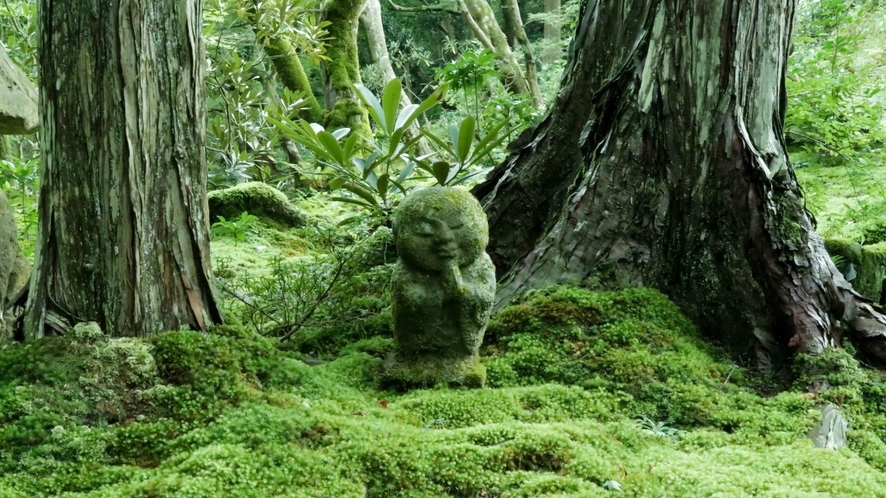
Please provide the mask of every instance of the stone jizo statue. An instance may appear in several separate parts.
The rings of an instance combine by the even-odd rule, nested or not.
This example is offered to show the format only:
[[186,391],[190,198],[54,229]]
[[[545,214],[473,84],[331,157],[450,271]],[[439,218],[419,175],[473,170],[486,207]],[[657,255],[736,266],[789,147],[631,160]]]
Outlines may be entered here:
[[466,190],[449,187],[433,187],[421,190],[407,197],[395,211],[393,221],[394,237],[400,260],[393,279],[394,312],[394,331],[397,347],[396,352],[385,364],[385,378],[392,383],[402,385],[430,385],[440,383],[482,386],[485,380],[485,370],[478,360],[478,353],[492,308],[496,287],[494,266],[485,251],[488,240],[488,224],[479,202]]

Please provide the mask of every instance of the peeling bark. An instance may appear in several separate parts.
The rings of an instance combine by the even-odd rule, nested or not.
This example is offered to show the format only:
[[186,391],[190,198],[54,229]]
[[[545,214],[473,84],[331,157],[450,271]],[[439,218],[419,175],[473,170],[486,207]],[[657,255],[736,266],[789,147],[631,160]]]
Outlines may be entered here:
[[222,320],[214,292],[210,265],[205,180],[203,83],[205,62],[200,0],[133,2],[126,0],[105,4],[44,0],[39,3],[42,173],[35,268],[29,292],[25,334],[31,340],[51,331],[63,333],[76,322],[95,321],[112,336],[140,336],[184,327],[202,330]]
[[515,152],[474,192],[483,199],[490,221],[490,252],[499,269],[510,269],[500,285],[499,304],[524,289],[557,282],[580,281],[593,277],[608,283],[649,285],[665,291],[710,335],[734,346],[755,346],[762,363],[785,351],[815,353],[841,343],[841,324],[845,324],[861,351],[886,362],[886,318],[875,304],[857,294],[834,267],[813,227],[785,149],[783,135],[785,69],[795,6],[795,0],[591,0],[584,6],[557,100],[546,118],[513,146]]

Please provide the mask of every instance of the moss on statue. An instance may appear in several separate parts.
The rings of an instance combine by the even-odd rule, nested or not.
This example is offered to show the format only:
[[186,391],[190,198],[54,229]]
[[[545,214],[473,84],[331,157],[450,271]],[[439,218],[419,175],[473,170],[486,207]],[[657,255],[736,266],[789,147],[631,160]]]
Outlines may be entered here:
[[832,257],[839,256],[838,266],[852,285],[855,290],[872,301],[882,304],[886,304],[886,279],[886,242],[870,245],[862,245],[858,243],[842,239],[827,239],[825,242],[826,248]]
[[282,192],[262,182],[247,182],[230,188],[208,192],[210,219],[213,223],[221,216],[228,220],[237,219],[244,211],[258,217],[264,221],[276,226],[295,227],[303,225],[306,220],[306,216],[288,200]]
[[485,248],[488,242],[488,228],[485,215],[478,201],[466,190],[448,187],[431,187],[409,195],[395,211],[393,221],[395,242],[400,259],[392,281],[394,325],[394,334],[397,346],[396,353],[385,363],[385,379],[392,385],[403,387],[440,383],[482,386],[485,380],[485,371],[478,359],[478,352],[495,297],[495,270]]

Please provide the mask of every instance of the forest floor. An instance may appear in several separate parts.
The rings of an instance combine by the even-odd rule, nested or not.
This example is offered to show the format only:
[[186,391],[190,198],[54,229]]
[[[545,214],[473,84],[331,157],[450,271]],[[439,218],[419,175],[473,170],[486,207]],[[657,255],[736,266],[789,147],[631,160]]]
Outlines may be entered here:
[[[0,497],[414,497],[886,497],[886,384],[880,374],[859,364],[847,350],[833,350],[816,358],[799,357],[792,367],[765,374],[754,369],[749,355],[730,355],[706,342],[665,296],[646,288],[604,292],[559,286],[532,293],[493,317],[482,351],[489,378],[487,389],[431,388],[402,393],[379,389],[380,363],[393,347],[385,279],[391,267],[372,247],[387,236],[353,230],[331,237],[331,222],[316,229],[279,230],[256,223],[244,232],[214,238],[213,248],[229,308],[243,325],[220,327],[210,335],[178,330],[148,340],[107,338],[95,326],[80,326],[71,335],[22,345],[0,345]],[[851,214],[857,209],[885,209],[876,189],[886,184],[886,167],[868,175],[874,180],[850,183],[838,168],[807,167],[797,171],[823,232],[857,239],[878,221]],[[827,404],[836,405],[849,421],[848,446],[839,450],[817,449],[807,436]],[[288,322],[312,312],[308,325],[284,343],[255,334],[253,327],[270,319]],[[346,280],[313,311],[310,305],[342,261],[346,261]],[[825,381],[832,387],[817,394],[807,390]],[[348,246],[371,247],[360,254],[341,252]],[[277,307],[261,305],[255,296],[278,300]]]

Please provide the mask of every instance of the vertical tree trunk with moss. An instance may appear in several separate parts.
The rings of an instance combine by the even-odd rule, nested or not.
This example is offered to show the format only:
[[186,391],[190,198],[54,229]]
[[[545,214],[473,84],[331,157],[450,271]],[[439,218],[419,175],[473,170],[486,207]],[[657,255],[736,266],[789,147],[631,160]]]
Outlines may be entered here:
[[302,95],[306,104],[301,117],[311,122],[321,122],[323,111],[311,88],[309,79],[297,54],[290,40],[284,34],[265,34],[260,25],[261,16],[255,14],[255,9],[259,8],[261,3],[257,0],[253,2],[253,28],[259,41],[262,45],[277,74],[285,88]]
[[203,85],[205,58],[202,40],[201,4],[199,0],[159,0],[150,2],[106,4],[42,0],[39,5],[42,170],[35,271],[29,293],[25,334],[29,338],[39,338],[51,330],[63,332],[76,321],[95,321],[114,336],[144,336],[157,331],[187,328],[202,330],[222,320],[213,289],[210,263],[205,182]]
[[353,85],[361,82],[357,44],[357,37],[359,25],[359,17],[367,0],[326,0],[323,11],[323,20],[329,21],[328,33],[329,39],[327,53],[328,59],[321,64],[321,73],[323,77],[327,115],[325,121],[326,126],[332,129],[346,127],[365,136],[370,136],[371,131],[367,112],[355,92]]
[[886,320],[881,309],[855,292],[833,265],[803,205],[802,194],[785,151],[783,135],[785,69],[796,0],[626,0],[590,0],[583,9],[558,97],[547,117],[521,141],[523,145],[474,191],[484,200],[490,220],[490,253],[500,269],[509,269],[500,288],[499,300],[505,301],[520,290],[557,282],[579,282],[591,279],[607,284],[644,284],[662,289],[704,329],[722,342],[743,346],[754,345],[763,364],[774,354],[793,352],[816,353],[841,343],[842,323],[862,353],[886,361]]
[[10,146],[9,142],[8,137],[4,136],[5,135],[0,135],[0,160],[7,160],[10,158],[11,154]]

